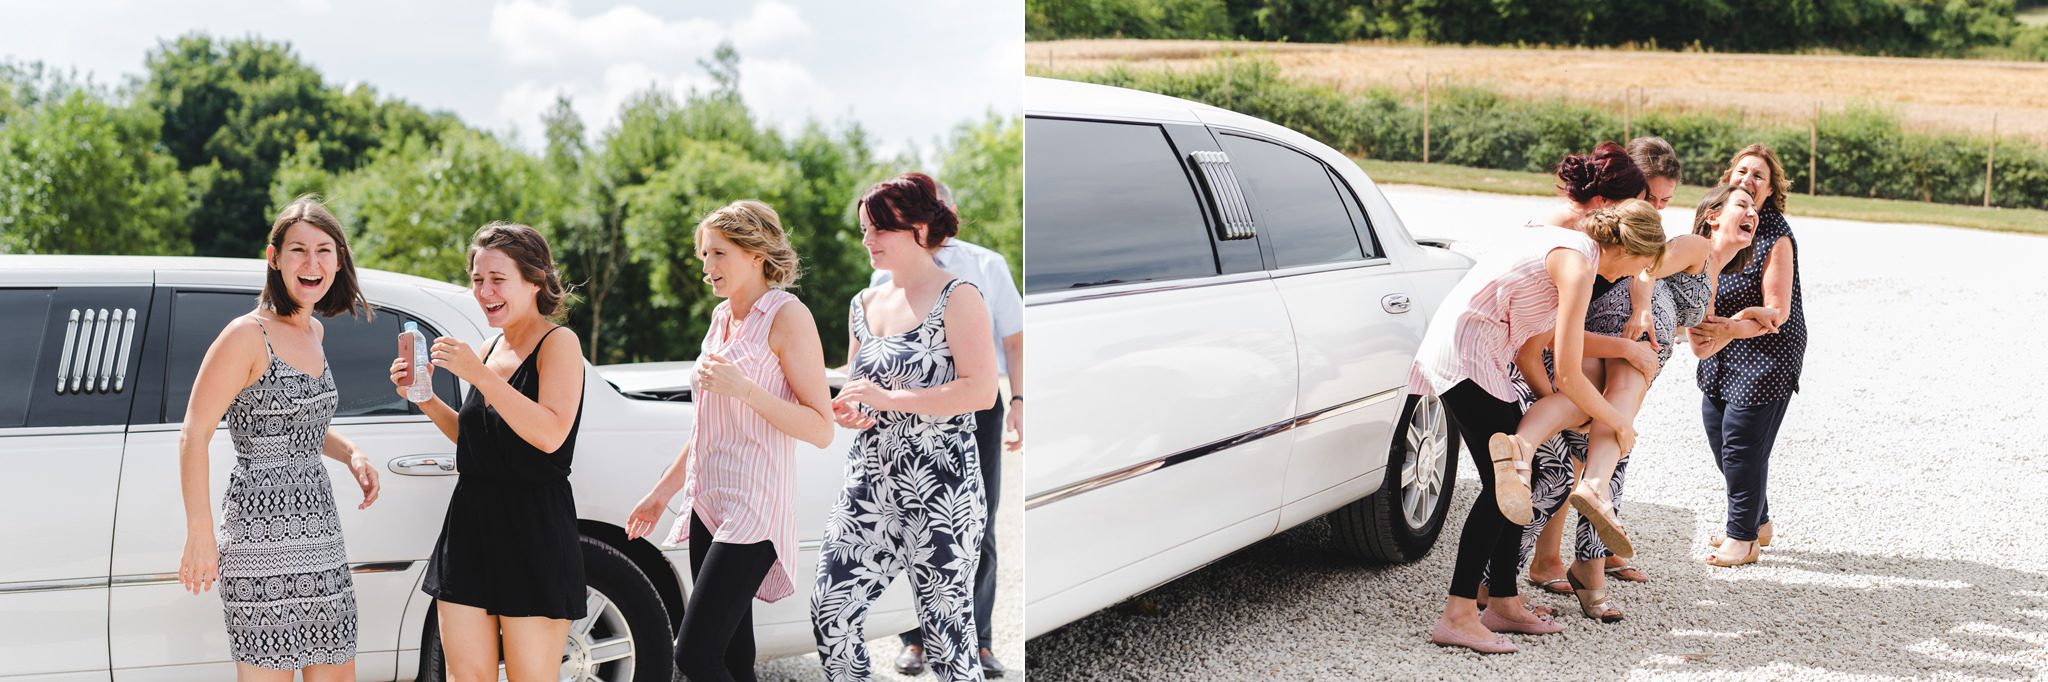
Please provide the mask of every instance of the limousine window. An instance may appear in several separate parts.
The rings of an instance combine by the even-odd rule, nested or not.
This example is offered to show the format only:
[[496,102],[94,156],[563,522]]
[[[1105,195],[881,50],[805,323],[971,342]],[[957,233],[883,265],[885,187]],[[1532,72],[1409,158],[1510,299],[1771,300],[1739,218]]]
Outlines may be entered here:
[[[414,414],[413,406],[396,393],[388,378],[388,369],[397,352],[397,336],[406,317],[380,308],[372,320],[364,321],[347,314],[321,319],[325,330],[324,346],[328,370],[334,374],[339,400],[335,417]],[[179,291],[174,301],[168,358],[166,408],[163,419],[167,424],[182,421],[190,399],[189,391],[207,349],[228,321],[251,310],[255,306],[256,294],[239,292]],[[445,372],[436,372],[436,392],[447,399],[454,393],[454,380],[444,378]]]
[[1255,194],[1260,227],[1273,245],[1276,264],[1280,268],[1361,260],[1366,257],[1342,199],[1322,162],[1293,149],[1240,135],[1224,134],[1219,136],[1240,182]]
[[1149,125],[1034,118],[1027,120],[1026,209],[1026,249],[1032,260],[1026,274],[1026,292],[1033,293],[1132,282],[1167,280],[1218,274],[1215,254],[1192,182],[1162,128]]
[[53,295],[52,289],[0,289],[0,350],[13,359],[0,363],[0,428],[19,427],[25,423],[39,363],[34,360],[40,356]]

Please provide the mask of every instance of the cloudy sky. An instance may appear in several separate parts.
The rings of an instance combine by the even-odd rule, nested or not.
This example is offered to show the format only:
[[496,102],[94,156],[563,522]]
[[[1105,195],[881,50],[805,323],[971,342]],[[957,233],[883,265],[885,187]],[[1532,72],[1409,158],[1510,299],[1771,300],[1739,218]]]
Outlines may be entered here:
[[722,40],[732,40],[741,55],[741,94],[763,119],[788,131],[813,118],[830,124],[860,122],[887,153],[915,146],[928,150],[955,124],[993,110],[1006,114],[1021,111],[1022,2],[924,0],[860,3],[826,0],[756,0],[752,2],[563,0],[301,0],[176,3],[141,0],[0,0],[0,58],[77,70],[101,84],[117,84],[142,72],[145,55],[161,41],[199,30],[221,38],[254,35],[287,43],[335,84],[369,83],[386,97],[398,97],[430,109],[451,111],[472,126],[517,133],[523,145],[539,147],[539,115],[560,92],[569,94],[593,135],[612,122],[622,101],[651,85],[677,91],[708,87],[710,80],[698,63]]

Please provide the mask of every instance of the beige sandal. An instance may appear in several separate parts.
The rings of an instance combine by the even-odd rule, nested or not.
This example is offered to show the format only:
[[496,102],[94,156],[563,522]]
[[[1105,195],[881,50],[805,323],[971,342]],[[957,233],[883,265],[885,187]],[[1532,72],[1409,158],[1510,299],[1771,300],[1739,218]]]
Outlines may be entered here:
[[1566,570],[1567,579],[1574,589],[1574,595],[1579,601],[1582,612],[1586,617],[1605,623],[1613,623],[1624,619],[1624,615],[1620,610],[1609,603],[1606,587],[1596,590],[1592,590],[1584,586],[1570,570]]
[[1496,433],[1489,440],[1489,449],[1494,472],[1495,497],[1498,509],[1505,518],[1516,525],[1527,526],[1533,519],[1533,508],[1531,500],[1530,481],[1532,470],[1529,456],[1525,458],[1520,441],[1510,434]]
[[1709,565],[1719,567],[1732,567],[1755,563],[1760,560],[1760,543],[1752,542],[1752,546],[1746,556],[1735,560],[1727,560],[1722,558],[1717,547],[1715,553],[1709,555],[1704,561]]
[[[1771,546],[1774,533],[1773,521],[1759,526],[1756,540],[1758,547],[1767,547]],[[1718,547],[1726,541],[1725,535],[1716,534],[1709,537],[1708,544]]]
[[1596,493],[1582,492],[1583,486],[1576,486],[1568,498],[1574,509],[1591,522],[1599,538],[1615,556],[1626,559],[1633,557],[1633,547],[1632,542],[1614,515],[1611,504]]

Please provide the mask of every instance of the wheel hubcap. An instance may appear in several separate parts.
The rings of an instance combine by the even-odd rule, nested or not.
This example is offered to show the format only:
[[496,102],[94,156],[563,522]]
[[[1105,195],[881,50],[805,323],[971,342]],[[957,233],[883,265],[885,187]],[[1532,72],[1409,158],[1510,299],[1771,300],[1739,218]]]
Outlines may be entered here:
[[560,680],[564,682],[627,682],[633,678],[636,646],[623,613],[617,605],[597,589],[589,589],[587,595],[587,615],[582,619],[573,622],[565,645]]
[[1420,529],[1429,521],[1442,494],[1448,451],[1448,435],[1442,403],[1436,396],[1422,396],[1406,424],[1405,450],[1401,473],[1402,510],[1405,520],[1411,529]]

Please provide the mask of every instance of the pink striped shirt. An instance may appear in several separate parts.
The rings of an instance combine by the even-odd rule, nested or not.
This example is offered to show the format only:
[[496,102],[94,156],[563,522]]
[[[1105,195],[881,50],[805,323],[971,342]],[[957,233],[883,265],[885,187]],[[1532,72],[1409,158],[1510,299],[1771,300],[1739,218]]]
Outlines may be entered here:
[[1431,322],[1411,369],[1408,393],[1422,395],[1439,395],[1468,378],[1495,398],[1514,403],[1518,396],[1508,372],[1520,348],[1530,339],[1553,329],[1559,303],[1558,291],[1546,267],[1547,256],[1556,249],[1570,249],[1585,255],[1593,268],[1598,266],[1599,248],[1582,232],[1554,226],[1542,225],[1512,232],[1482,256],[1446,297]]
[[[718,543],[743,544],[772,541],[777,559],[755,596],[772,603],[795,593],[791,563],[797,552],[793,507],[795,438],[773,427],[766,418],[736,398],[703,391],[693,379],[692,397],[697,407],[689,467],[682,493],[685,509],[694,510]],[[728,339],[731,301],[722,302],[715,310],[711,327],[702,344],[702,354],[716,353],[739,367],[749,378],[771,394],[793,402],[796,398],[783,373],[779,358],[770,350],[768,338],[777,310],[797,297],[778,288],[764,294]],[[691,523],[686,516],[677,519],[666,541],[670,546],[687,542]]]

